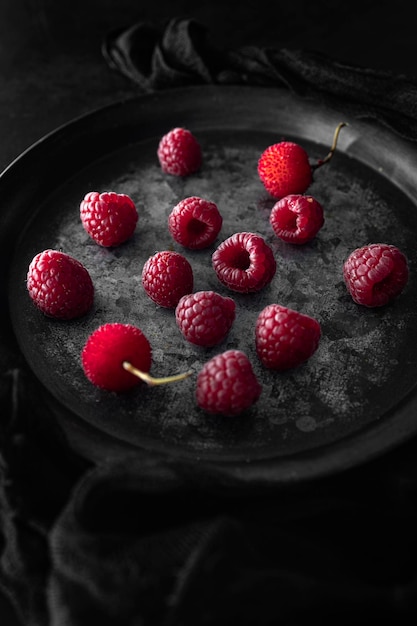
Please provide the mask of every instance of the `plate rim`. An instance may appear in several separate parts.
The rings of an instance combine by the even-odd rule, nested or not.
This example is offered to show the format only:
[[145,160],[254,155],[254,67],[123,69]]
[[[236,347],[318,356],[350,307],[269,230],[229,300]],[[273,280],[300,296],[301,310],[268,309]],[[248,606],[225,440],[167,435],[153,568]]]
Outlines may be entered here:
[[[373,422],[359,431],[348,435],[335,442],[324,444],[310,451],[301,452],[288,461],[285,456],[279,458],[241,462],[232,461],[220,462],[228,475],[236,478],[238,482],[263,483],[271,482],[275,484],[298,482],[345,470],[379,456],[406,441],[417,432],[411,415],[405,415],[404,406],[399,408],[402,416],[402,432],[398,432],[395,423],[398,406],[381,416],[379,422]],[[29,146],[8,165],[0,175],[0,190],[9,177],[16,177],[16,171],[25,166],[25,162],[44,147],[59,140],[60,136],[65,136],[80,124],[85,125],[98,116],[108,115],[127,106],[143,105],[146,101],[164,99],[168,95],[166,91],[157,93],[138,95],[122,99],[82,114],[58,126]],[[203,91],[211,97],[217,97],[222,93],[235,93],[264,92],[270,95],[272,90],[289,101],[305,102],[302,98],[296,97],[286,91],[270,87],[228,86],[200,86],[169,89],[169,95],[177,98],[187,93],[187,97],[194,93]],[[415,146],[399,137],[395,136],[390,130],[377,125],[376,132],[393,138],[413,154],[417,151]],[[409,401],[417,409],[417,397],[413,389],[401,402],[402,406]],[[355,142],[359,134],[348,142],[346,152],[356,156]],[[359,121],[358,126],[358,134],[369,124]],[[375,435],[378,440],[383,439],[383,445],[370,445],[370,441],[375,441]],[[308,101],[307,106],[323,108],[315,103]]]

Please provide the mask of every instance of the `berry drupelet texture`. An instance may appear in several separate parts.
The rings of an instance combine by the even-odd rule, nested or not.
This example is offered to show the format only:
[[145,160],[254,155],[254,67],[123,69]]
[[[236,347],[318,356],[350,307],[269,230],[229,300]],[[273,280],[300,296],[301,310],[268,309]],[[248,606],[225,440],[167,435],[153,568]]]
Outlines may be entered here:
[[363,246],[353,251],[345,261],[343,269],[343,275],[346,286],[354,301],[358,304],[369,307],[377,307],[386,305],[396,298],[403,290],[408,282],[409,274],[408,262],[405,256],[396,246],[382,243],[376,243]]
[[318,348],[321,335],[321,328],[319,322],[312,317],[278,304],[270,304],[261,311],[257,319],[255,329],[255,343],[258,356],[263,365],[271,369],[284,370],[296,367],[310,358]]
[[163,172],[174,176],[185,177],[198,171],[202,164],[202,152],[201,147],[196,138],[190,130],[176,126],[162,137],[158,145],[157,154],[159,162]]
[[212,266],[220,282],[233,291],[243,293],[252,293],[260,290],[270,283],[276,272],[276,262],[272,250],[260,235],[248,232],[241,232],[233,235],[221,243],[212,255]]
[[172,210],[168,218],[168,228],[174,240],[183,246],[190,249],[201,249],[206,248],[214,242],[221,229],[223,220],[216,204],[206,199],[195,196],[191,196],[183,199]]
[[185,339],[193,344],[205,347],[211,347],[220,343],[226,336],[229,332],[235,319],[235,314],[236,306],[233,298],[225,297],[213,291],[200,291],[193,294],[186,295],[181,298],[176,308],[175,312],[177,325]]
[[135,230],[138,219],[138,213],[135,205],[129,196],[112,192],[99,193],[94,191],[86,194],[80,205],[80,216],[83,227],[93,240],[98,244],[104,247],[112,247],[120,245],[131,237]]
[[92,280],[88,271],[78,260],[67,254],[56,250],[48,249],[35,255],[29,266],[27,276],[27,289],[30,297],[34,303],[45,315],[59,319],[68,320],[80,317],[89,312],[92,307],[94,299],[94,288]]
[[302,245],[312,240],[317,234],[324,224],[324,213],[322,205],[312,196],[297,194],[291,194],[279,200],[273,207],[270,214],[270,223],[277,237],[287,243]]
[[194,280],[192,267],[188,260],[180,253],[172,251],[161,251],[148,258],[143,267],[142,274],[142,285],[149,298],[161,307],[170,308],[175,308],[181,297],[192,292]]
[[262,387],[255,374],[248,358],[241,350],[228,350],[208,360],[200,371],[197,378],[196,393],[196,398],[198,406],[208,412],[228,416],[234,416],[249,408],[260,398]]

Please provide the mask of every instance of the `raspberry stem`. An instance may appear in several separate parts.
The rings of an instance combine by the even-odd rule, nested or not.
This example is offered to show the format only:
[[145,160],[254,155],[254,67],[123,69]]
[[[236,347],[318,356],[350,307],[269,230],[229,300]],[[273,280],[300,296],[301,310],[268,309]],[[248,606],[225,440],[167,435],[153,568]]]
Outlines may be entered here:
[[345,122],[340,122],[336,128],[334,133],[333,140],[330,150],[324,159],[320,159],[316,164],[312,165],[312,169],[313,171],[317,169],[331,160],[336,149],[339,135],[342,128],[349,125]]
[[134,367],[133,365],[126,361],[123,361],[123,368],[132,374],[136,376],[146,383],[151,386],[160,385],[183,380],[191,375],[194,372],[190,371],[172,376],[156,378],[147,373],[140,370]]

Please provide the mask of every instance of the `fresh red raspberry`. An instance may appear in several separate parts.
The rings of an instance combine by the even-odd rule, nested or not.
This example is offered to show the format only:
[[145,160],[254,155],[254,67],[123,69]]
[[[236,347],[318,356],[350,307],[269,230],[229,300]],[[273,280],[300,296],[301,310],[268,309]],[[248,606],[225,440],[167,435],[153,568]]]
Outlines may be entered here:
[[298,194],[291,194],[278,201],[273,207],[270,214],[270,223],[276,235],[285,242],[295,244],[303,244],[313,239],[324,224],[324,213],[321,204],[311,196]]
[[180,299],[175,311],[177,325],[186,340],[196,345],[207,347],[211,347],[218,344],[225,338],[231,327],[235,319],[235,312],[236,306],[234,300],[228,297],[225,297],[213,291],[200,291],[193,294],[185,295]]
[[279,198],[292,194],[303,194],[312,182],[312,170],[307,152],[299,145],[293,142],[286,141],[270,145],[261,155],[258,162],[258,174],[267,191],[274,197]]
[[142,284],[145,291],[150,298],[158,305],[167,308],[175,308],[182,296],[191,293],[193,289],[193,271],[190,263],[184,256],[177,252],[171,251],[161,251],[148,258],[143,267],[142,274]]
[[202,153],[200,144],[192,133],[187,129],[178,127],[171,130],[161,138],[157,150],[157,154],[161,168],[165,173],[177,176],[183,177],[194,173],[200,169],[202,162]]
[[222,227],[222,217],[215,203],[196,196],[191,196],[180,201],[172,210],[168,218],[168,228],[174,240],[185,247],[191,249],[201,249],[206,248],[214,242]]
[[27,287],[29,295],[34,303],[45,315],[59,319],[68,320],[83,316],[92,308],[94,297],[94,287],[88,270],[77,260],[69,255],[59,251],[48,249],[34,256],[29,266],[27,276]]
[[258,356],[264,366],[277,370],[284,370],[295,367],[309,359],[317,349],[321,335],[321,328],[319,322],[315,319],[299,312],[277,304],[270,304],[263,309],[259,315],[255,327],[255,343]]
[[95,386],[109,391],[122,392],[131,389],[140,382],[139,378],[126,370],[123,366],[123,362],[128,362],[142,372],[149,372],[151,365],[151,347],[149,341],[140,329],[130,324],[114,323],[107,323],[99,327],[89,336],[81,353],[82,366],[86,376]]
[[344,263],[343,274],[346,285],[354,301],[358,304],[370,307],[382,306],[390,302],[402,292],[408,281],[409,271],[406,257],[398,248],[393,245],[377,243],[364,246],[353,251]]
[[80,215],[81,221],[85,230],[96,243],[104,247],[108,247],[117,246],[124,242],[132,236],[138,220],[138,214],[135,205],[129,196],[112,192],[106,192],[102,193],[94,192],[89,192],[85,196],[80,205]]
[[259,291],[271,281],[276,271],[276,262],[272,250],[260,235],[248,232],[240,232],[233,235],[221,243],[212,256],[212,266],[219,280],[231,290],[242,293],[247,293]]
[[248,408],[257,401],[261,394],[262,388],[254,372],[248,357],[241,350],[229,350],[215,356],[206,363],[198,374],[196,388],[196,397],[198,406],[208,412],[230,416],[236,415]]

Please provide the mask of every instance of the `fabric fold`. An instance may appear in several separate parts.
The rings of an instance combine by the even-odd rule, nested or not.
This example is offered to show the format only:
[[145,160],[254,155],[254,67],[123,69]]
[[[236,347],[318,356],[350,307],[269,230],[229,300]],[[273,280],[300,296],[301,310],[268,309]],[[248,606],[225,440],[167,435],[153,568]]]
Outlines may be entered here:
[[367,68],[350,66],[313,51],[251,45],[232,50],[214,45],[205,26],[191,18],[174,18],[162,27],[152,24],[139,22],[126,29],[109,33],[103,43],[102,50],[105,58],[111,67],[121,73],[146,92],[170,88],[202,84],[232,84],[286,88],[301,97],[309,98],[336,108],[340,108],[359,118],[376,120],[403,137],[413,141],[417,141],[417,84],[406,77]]
[[72,486],[81,474],[77,465],[72,465],[61,443],[61,436],[56,426],[43,409],[39,391],[31,376],[22,367],[13,367],[0,376],[0,402],[4,410],[0,424],[0,586],[10,599],[19,616],[26,626],[44,626],[48,619],[47,598],[46,590],[50,564],[48,545],[48,533],[65,503],[69,499]]
[[[288,623],[307,623],[312,614],[320,614],[323,624],[350,624],[360,618],[374,622],[384,619],[394,621],[400,614],[415,615],[417,577],[400,582],[382,577],[377,562],[389,557],[379,554],[385,525],[381,523],[381,512],[372,504],[342,498],[320,499],[304,492],[293,498],[284,494],[267,498],[220,496],[184,482],[181,469],[176,463],[138,460],[132,456],[127,463],[117,463],[92,470],[83,479],[54,526],[50,538],[52,565],[49,590],[51,626],[84,626],[94,616],[107,626],[174,626],[219,626]],[[395,547],[399,567],[407,551],[405,541]],[[347,516],[351,533],[341,536]],[[292,506],[302,498],[303,513]],[[374,527],[379,522],[381,529],[376,532]]]

